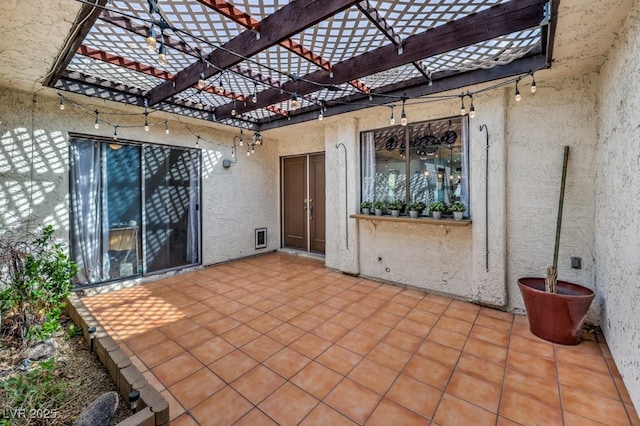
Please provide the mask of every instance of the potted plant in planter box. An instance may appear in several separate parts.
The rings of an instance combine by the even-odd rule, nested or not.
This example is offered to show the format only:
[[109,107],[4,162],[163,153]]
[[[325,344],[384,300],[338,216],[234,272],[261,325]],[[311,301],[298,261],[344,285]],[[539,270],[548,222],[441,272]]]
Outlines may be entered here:
[[391,213],[393,217],[399,217],[401,211],[403,207],[403,202],[399,200],[395,200],[391,202],[390,202],[388,206],[389,210],[391,210]]
[[430,211],[433,218],[437,220],[441,219],[442,212],[446,209],[443,203],[439,201],[434,201],[429,204],[429,211]]
[[453,214],[453,218],[456,220],[462,220],[464,211],[466,211],[466,205],[460,201],[456,201],[449,206],[449,212],[450,210]]
[[382,210],[384,207],[384,202],[380,200],[375,200],[372,205],[372,206],[375,211],[375,215],[377,216],[381,216],[382,214]]
[[417,218],[422,210],[424,210],[425,206],[426,205],[422,202],[412,202],[407,205],[407,209],[411,218]]
[[360,203],[360,207],[363,215],[368,215],[370,214],[370,210],[372,206],[372,203],[368,201],[364,201]]
[[569,147],[565,145],[560,197],[557,221],[553,265],[547,268],[547,278],[518,278],[518,285],[524,301],[529,321],[530,329],[533,334],[543,339],[556,343],[568,345],[575,345],[580,342],[581,332],[585,318],[595,294],[591,289],[577,284],[557,280],[557,265],[562,217],[562,213]]

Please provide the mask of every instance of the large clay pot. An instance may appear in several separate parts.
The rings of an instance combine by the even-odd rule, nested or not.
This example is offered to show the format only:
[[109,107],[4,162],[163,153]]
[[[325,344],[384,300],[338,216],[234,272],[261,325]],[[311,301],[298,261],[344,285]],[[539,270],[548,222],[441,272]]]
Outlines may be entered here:
[[519,278],[518,283],[526,308],[531,332],[538,337],[555,343],[567,345],[577,345],[580,341],[581,332],[585,317],[596,294],[590,289],[580,285],[564,281],[557,280],[557,293],[555,294],[545,292],[545,278]]

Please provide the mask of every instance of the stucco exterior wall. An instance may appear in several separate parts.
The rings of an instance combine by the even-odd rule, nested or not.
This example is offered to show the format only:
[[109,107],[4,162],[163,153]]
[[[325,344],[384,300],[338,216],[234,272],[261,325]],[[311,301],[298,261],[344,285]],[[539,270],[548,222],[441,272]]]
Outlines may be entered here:
[[[506,113],[507,175],[506,179],[508,252],[507,277],[512,307],[524,309],[524,305],[517,286],[517,278],[531,276],[545,277],[547,266],[552,266],[563,161],[563,146],[570,146],[558,262],[558,279],[577,283],[595,289],[594,250],[594,190],[596,170],[597,116],[597,73],[538,84],[538,91],[532,95],[526,86],[520,88],[524,99],[516,103],[513,94],[513,87],[509,88]],[[599,324],[599,297],[591,305],[588,322]],[[582,257],[582,269],[571,269],[570,256]]]
[[595,228],[596,281],[603,300],[603,315],[602,326],[607,342],[635,406],[640,407],[640,326],[638,310],[640,303],[640,237],[640,143],[640,94],[640,82],[638,75],[640,67],[640,4],[636,1],[625,27],[601,70],[599,137],[597,169]]
[[[206,127],[182,118],[180,123],[172,116],[154,112],[149,117],[152,129],[146,133],[141,125],[141,116],[109,116],[109,120],[119,123],[119,139],[191,147],[196,147],[196,134],[209,142],[201,141],[198,146],[202,151],[202,216],[203,264],[211,264],[277,249],[279,241],[277,167],[277,143],[266,138],[263,146],[256,148],[255,156],[247,157],[246,152],[238,148],[237,162],[227,169],[222,166],[222,159],[231,159],[231,146],[236,132]],[[57,236],[67,242],[69,237],[69,201],[68,132],[109,137],[113,136],[113,127],[104,124],[98,130],[94,129],[94,116],[67,102],[64,112],[59,109],[59,100],[53,91],[45,90],[36,94],[0,89],[0,228],[8,228],[30,217],[34,218],[35,224],[53,224],[58,231]],[[139,108],[122,108],[117,104],[74,96],[71,98],[90,110],[142,113]],[[256,250],[254,229],[264,227],[268,230],[267,249]],[[169,135],[164,132],[163,119],[169,119]],[[125,128],[129,125],[141,127]]]

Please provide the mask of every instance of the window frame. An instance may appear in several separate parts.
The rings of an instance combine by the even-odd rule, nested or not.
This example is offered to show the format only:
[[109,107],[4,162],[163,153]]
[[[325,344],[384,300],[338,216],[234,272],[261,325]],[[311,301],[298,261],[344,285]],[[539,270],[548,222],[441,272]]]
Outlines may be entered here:
[[[367,201],[371,202],[375,201],[375,189],[369,188],[365,189],[365,185],[376,186],[375,178],[373,183],[368,183],[372,178],[366,176],[371,173],[380,174],[377,169],[379,156],[378,152],[382,151],[379,147],[380,141],[375,139],[376,132],[383,134],[403,134],[392,150],[389,146],[390,141],[386,142],[386,151],[396,151],[404,158],[404,193],[402,197],[406,206],[407,202],[412,200],[412,194],[416,192],[415,184],[407,177],[411,177],[412,163],[415,159],[413,149],[417,150],[416,141],[431,134],[431,125],[449,122],[448,129],[451,130],[452,124],[457,122],[460,129],[459,134],[455,142],[449,145],[438,143],[438,151],[441,155],[441,149],[450,149],[450,155],[453,156],[453,149],[459,139],[460,171],[459,176],[455,177],[453,166],[439,165],[433,162],[433,167],[437,173],[439,166],[445,173],[445,183],[447,171],[451,180],[457,179],[456,188],[460,188],[460,195],[453,195],[451,188],[446,197],[448,202],[462,200],[467,208],[464,214],[464,219],[470,220],[470,178],[469,149],[470,145],[469,128],[469,116],[451,116],[410,123],[405,126],[395,125],[378,128],[360,132],[360,202]],[[422,132],[419,137],[414,137],[414,143],[412,147],[412,128],[429,127],[429,133]],[[368,194],[372,194],[372,199],[364,199]],[[373,164],[367,165],[367,161],[373,159]],[[450,188],[451,183],[449,182],[443,186]],[[422,214],[426,215],[428,211],[428,206]],[[366,143],[371,145],[365,150]],[[366,142],[365,138],[373,138]],[[425,170],[428,162],[425,160]]]

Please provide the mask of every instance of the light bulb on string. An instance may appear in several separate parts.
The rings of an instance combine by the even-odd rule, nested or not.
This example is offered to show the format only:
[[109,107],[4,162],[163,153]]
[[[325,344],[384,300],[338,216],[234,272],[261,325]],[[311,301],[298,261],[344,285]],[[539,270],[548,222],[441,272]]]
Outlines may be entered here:
[[118,130],[118,125],[114,125],[114,130],[113,139],[116,140],[118,139],[117,128]]
[[405,109],[405,105],[406,99],[403,98],[402,103],[401,121],[400,122],[402,126],[406,126],[408,122],[406,113]]
[[95,129],[99,129],[100,126],[99,121],[99,113],[97,109],[95,111],[95,120],[94,127]]
[[252,103],[256,103],[258,102],[257,93],[258,87],[257,83],[254,83],[254,90],[251,99]]
[[170,133],[168,125],[168,121],[166,119],[164,123],[165,125],[165,134],[169,135],[168,134]]
[[472,120],[473,119],[476,117],[476,113],[473,101],[473,97],[471,97],[471,103],[469,112],[469,116]]
[[60,102],[59,106],[60,110],[64,110],[65,108],[64,98],[62,97],[60,98]]
[[201,72],[199,76],[199,78],[197,84],[198,89],[203,89],[205,86],[205,77],[204,72]]
[[163,67],[167,65],[166,50],[166,46],[162,43],[161,43],[158,50],[158,64]]
[[517,102],[521,101],[521,97],[522,99],[518,86],[519,80],[520,79],[516,80],[515,91],[515,101]]
[[390,125],[395,125],[394,107],[396,106],[392,105],[390,106],[391,110],[390,123]]
[[157,48],[156,34],[153,25],[148,29],[147,33],[146,44],[148,49],[155,52]]
[[460,115],[463,116],[466,114],[466,111],[464,103],[464,95],[461,95],[461,104]]
[[536,80],[535,81],[535,77],[532,73],[532,83],[530,88],[531,92],[531,93],[535,93],[537,89]]
[[144,126],[144,130],[148,132],[149,131],[148,114],[145,107],[145,114],[144,112],[145,117]]
[[300,108],[301,104],[299,100],[296,92],[295,91],[292,95],[290,102],[290,106],[289,110],[292,111],[294,111]]
[[235,96],[232,92],[232,96],[234,96],[233,103],[233,107],[231,111],[231,115],[234,116],[236,116],[237,112],[236,107],[236,101]]

